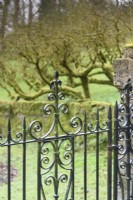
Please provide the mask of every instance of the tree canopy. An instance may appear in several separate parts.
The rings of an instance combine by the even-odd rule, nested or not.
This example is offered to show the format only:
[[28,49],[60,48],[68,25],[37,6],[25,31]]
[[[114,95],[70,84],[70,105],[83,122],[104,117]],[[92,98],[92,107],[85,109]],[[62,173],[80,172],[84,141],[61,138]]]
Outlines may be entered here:
[[[73,97],[82,99],[87,98],[91,98],[90,93],[90,84],[95,83],[113,85],[113,72],[112,65],[115,59],[122,55],[122,47],[126,40],[132,37],[133,26],[132,23],[132,14],[130,2],[121,4],[116,1],[116,5],[111,1],[90,1],[83,0],[77,1],[68,1],[64,0],[60,1],[45,0],[41,1],[35,6],[33,1],[14,1],[12,5],[10,0],[5,0],[2,9],[1,13],[3,20],[1,20],[1,42],[2,40],[0,63],[0,86],[4,88],[13,99],[15,93],[18,99],[32,100],[49,92],[48,86],[53,76],[53,71],[58,70],[60,75],[66,80],[66,86],[61,88]],[[9,15],[13,12],[12,18],[11,31],[9,27]],[[8,31],[6,29],[8,23]],[[18,16],[18,9],[20,14]],[[13,7],[13,11],[11,9]]]

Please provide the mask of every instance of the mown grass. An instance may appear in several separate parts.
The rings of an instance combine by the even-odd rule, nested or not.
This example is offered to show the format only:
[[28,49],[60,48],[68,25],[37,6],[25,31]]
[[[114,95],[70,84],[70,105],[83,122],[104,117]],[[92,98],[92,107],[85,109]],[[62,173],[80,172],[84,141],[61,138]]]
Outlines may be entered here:
[[[120,94],[117,88],[113,86],[104,84],[89,84],[90,91],[91,97],[92,100],[96,101],[105,102],[114,103],[116,100],[119,101]],[[0,100],[3,101],[7,101],[11,100],[8,94],[4,89],[0,88]],[[18,77],[19,84],[20,86],[23,90],[24,91],[30,92],[28,85],[19,78]],[[99,75],[94,75],[93,78],[95,78],[99,80],[108,80],[106,76],[103,74],[97,74]],[[62,81],[62,85],[66,85],[67,80],[66,77],[60,77],[58,78]],[[47,95],[37,98],[39,99],[36,100],[45,100],[47,99]],[[83,91],[83,89],[80,85],[80,87],[77,87],[75,90]],[[96,69],[92,71],[95,72],[99,71],[99,69]],[[81,81],[77,79],[76,81],[79,82]],[[13,89],[9,88],[7,88],[11,90]],[[54,71],[53,74],[54,76]],[[18,76],[19,77],[19,73]],[[15,96],[15,93],[14,94]]]
[[[27,183],[26,187],[27,195],[27,200],[36,200],[37,198],[37,144],[33,143],[27,145],[27,168],[26,177]],[[22,173],[23,169],[22,160],[22,145],[16,145],[18,146],[13,146],[11,147],[12,151],[11,162],[12,166],[16,168],[18,172],[18,173],[17,177],[12,182],[11,186],[12,190],[11,194],[12,200],[22,200]],[[78,200],[83,200],[84,198],[84,183],[83,185],[84,178],[83,180],[84,174],[84,168],[83,164],[84,160],[83,151],[83,145],[79,145],[81,146],[75,146],[75,199]],[[87,186],[87,198],[93,200],[97,199],[96,198],[96,150],[91,148],[89,148],[89,141],[88,139],[88,144],[87,159],[88,165],[87,170],[88,172],[87,177],[88,181]],[[105,150],[101,150],[99,154],[100,155],[99,182],[100,180],[99,195],[99,199],[107,199],[107,191],[106,193],[107,187],[107,153]],[[53,185],[48,186],[44,184],[43,185],[46,193],[46,199],[49,200],[55,199],[53,198],[54,192]],[[64,195],[66,191],[68,182],[64,183],[60,183],[59,188],[59,198],[60,200],[64,200]],[[7,164],[7,147],[1,147],[0,150],[0,160],[4,162],[3,163]],[[0,187],[0,199],[5,200],[7,200],[7,184],[8,183],[4,184]],[[43,183],[47,176],[53,175],[52,171],[42,177],[42,181]],[[68,174],[67,170],[63,170],[59,167],[59,174],[63,173]],[[63,159],[63,155],[59,156]],[[62,151],[61,151],[61,155],[64,152]],[[51,163],[51,159],[50,157],[50,161]],[[52,153],[51,156],[52,158]]]
[[[26,187],[27,191],[27,200],[37,200],[37,144],[27,144],[27,162],[26,166],[27,170],[26,177],[27,183]],[[87,160],[88,164],[87,171],[88,171],[87,176],[88,181],[87,186],[88,191],[87,194],[87,198],[91,200],[96,200],[96,158],[95,141],[95,137],[92,138],[88,139],[87,152]],[[11,186],[12,190],[12,200],[22,200],[22,173],[23,169],[22,160],[22,145],[16,145],[11,148],[12,155],[11,160],[12,166],[16,168],[18,172],[17,177],[12,182]],[[83,178],[84,174],[84,169],[83,164],[84,160],[83,153],[83,145],[81,140],[79,144],[78,138],[76,142],[75,153],[75,200],[83,200],[84,198],[83,194],[84,192]],[[116,88],[110,86],[91,84],[90,89],[91,95],[93,100],[104,102],[114,103],[116,100],[119,101],[119,93]],[[100,186],[99,189],[99,200],[107,199],[107,154],[106,141],[102,141],[101,144],[100,158],[99,179]],[[7,164],[7,147],[0,147],[0,162]],[[44,187],[46,192],[46,199],[49,200],[55,199],[53,197],[54,193],[53,189],[53,185],[47,187],[44,183]],[[7,200],[7,183],[0,186],[0,200]],[[62,183],[59,188],[59,192],[60,200],[64,200],[64,194],[68,183]],[[8,95],[2,88],[0,91],[0,100],[8,101],[9,99]],[[44,175],[43,180],[47,179]],[[63,172],[61,169],[60,173]],[[53,155],[51,153],[51,158]]]

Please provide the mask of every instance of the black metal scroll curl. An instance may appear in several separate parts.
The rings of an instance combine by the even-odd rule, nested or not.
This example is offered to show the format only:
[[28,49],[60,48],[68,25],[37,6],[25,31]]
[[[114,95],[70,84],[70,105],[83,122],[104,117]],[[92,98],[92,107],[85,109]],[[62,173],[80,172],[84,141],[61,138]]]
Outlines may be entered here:
[[42,130],[42,123],[40,121],[36,120],[35,120],[30,124],[29,129],[29,135],[36,140],[36,139],[40,139],[43,138],[43,136],[42,138],[40,134]]
[[79,133],[80,133],[80,132],[82,129],[82,122],[81,118],[80,118],[76,116],[77,117],[73,117],[70,122],[70,126],[73,128],[77,128],[77,130],[72,134],[76,134],[75,135]]
[[53,80],[50,85],[51,92],[48,96],[48,100],[52,102],[52,103],[45,105],[43,109],[45,115],[48,117],[52,116],[52,124],[47,132],[44,131],[43,123],[38,120],[34,120],[29,127],[29,133],[32,138],[37,141],[41,144],[40,167],[40,173],[42,185],[49,186],[53,186],[55,195],[54,193],[55,200],[59,195],[58,187],[59,189],[59,183],[65,183],[69,186],[65,194],[65,199],[68,199],[69,193],[72,186],[73,161],[73,138],[80,133],[81,133],[82,129],[83,122],[80,118],[76,116],[71,119],[69,125],[70,131],[66,131],[63,127],[63,123],[61,123],[61,119],[60,115],[68,113],[69,109],[67,103],[58,103],[65,99],[65,94],[60,91],[62,83],[58,78],[59,76],[57,72],[55,72],[55,76]]
[[59,182],[64,183],[66,183],[68,180],[68,176],[65,174],[61,174],[59,178],[58,179],[58,180],[56,180],[54,176],[52,176],[52,175],[47,177],[44,181],[45,185],[49,186],[53,184],[54,186],[54,188],[56,188],[56,184],[58,184],[55,182],[59,181],[58,182],[59,185]]
[[[54,166],[57,161],[55,158],[54,154],[56,151],[56,155],[57,157],[56,146],[54,143],[54,141],[47,141],[46,143],[42,144],[41,149],[41,161],[42,175],[46,174],[52,170]],[[59,144],[58,145],[58,164],[62,169],[69,170],[71,169],[72,157],[72,148],[71,139],[69,138],[65,140],[61,140]],[[50,152],[52,153],[53,151],[53,155],[50,154]],[[64,145],[63,147],[63,143],[65,143]]]
[[8,119],[7,130],[8,133],[6,139],[4,136],[0,136],[0,146],[10,145],[14,144],[18,144],[22,142],[25,142],[26,138],[26,120],[24,116],[23,121],[23,130],[18,132],[14,134],[14,132],[12,135],[11,126],[10,118]]
[[69,110],[68,105],[66,104],[60,104],[58,107],[59,111],[60,111],[65,114],[67,114]]
[[14,138],[11,137],[11,142],[16,143],[20,143],[18,142],[22,141],[23,137],[23,133],[21,132],[17,132],[16,135],[16,137]]
[[52,185],[53,183],[55,186],[55,177],[53,176],[49,176],[45,179],[44,183],[48,186]]
[[8,139],[7,137],[6,139],[2,136],[0,136],[0,147],[5,145],[7,143]]
[[62,152],[59,157],[59,166],[64,169],[66,170],[70,170],[71,169],[71,165],[70,165],[72,162],[72,142],[70,138],[66,138],[68,139],[62,140],[61,141],[59,145],[59,151]]
[[[55,194],[55,196],[58,196],[58,192],[57,188],[59,188],[60,183],[66,183],[70,189],[71,185],[71,178],[70,174],[72,169],[72,143],[71,138],[66,138],[68,139],[62,139],[57,142],[53,140],[54,141],[46,141],[41,147],[41,158],[42,156],[41,163],[41,168],[42,174],[41,172],[42,180],[42,185],[52,186],[53,186]],[[62,169],[60,174],[59,170],[57,174],[57,168]],[[69,194],[68,190],[66,194],[68,197],[68,192]],[[44,192],[45,190],[45,186],[43,188]],[[53,175],[54,171],[56,173]],[[51,155],[50,153],[51,151]]]
[[119,160],[120,160],[125,157],[126,154],[128,151],[127,141],[126,143],[127,139],[126,135],[125,130],[119,130],[118,134],[118,138],[119,142],[118,147]]
[[68,175],[64,174],[61,174],[59,178],[59,181],[63,183],[66,183],[68,180]]
[[118,170],[121,177],[119,185],[125,185],[124,188],[124,195],[123,199],[128,198],[126,199],[130,199],[130,197],[133,191],[131,191],[133,186],[131,186],[131,181],[133,178],[132,172],[131,171],[131,167],[132,163],[131,160],[133,159],[132,140],[132,132],[133,126],[132,122],[133,110],[133,101],[132,103],[133,98],[131,81],[130,78],[125,85],[123,92],[121,96],[121,102],[119,106],[118,107],[118,162],[119,170]]
[[51,156],[50,152],[54,152],[55,150],[55,144],[51,141],[47,141],[47,143],[42,144],[41,149],[41,154],[42,156],[41,161],[41,165],[42,171],[43,169],[42,175],[46,174],[50,171],[51,171],[55,163],[55,159],[54,156]]

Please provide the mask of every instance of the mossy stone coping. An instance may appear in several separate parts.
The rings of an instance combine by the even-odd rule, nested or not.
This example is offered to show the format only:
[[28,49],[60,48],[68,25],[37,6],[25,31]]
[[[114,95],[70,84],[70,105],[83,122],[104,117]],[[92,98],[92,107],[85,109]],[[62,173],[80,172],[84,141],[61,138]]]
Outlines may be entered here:
[[128,43],[124,45],[124,58],[128,58],[133,59],[133,43]]

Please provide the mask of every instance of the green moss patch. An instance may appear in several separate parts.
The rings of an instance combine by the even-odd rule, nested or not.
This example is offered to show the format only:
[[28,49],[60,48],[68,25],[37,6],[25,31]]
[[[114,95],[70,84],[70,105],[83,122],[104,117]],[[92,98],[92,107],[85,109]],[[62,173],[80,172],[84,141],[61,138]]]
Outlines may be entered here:
[[127,48],[133,48],[133,42],[128,42],[130,43],[126,43],[124,46],[125,50]]
[[[15,136],[18,132],[22,132],[23,130],[23,122],[24,116],[26,116],[26,120],[27,132],[30,125],[32,121],[37,120],[41,122],[43,127],[42,134],[47,133],[51,126],[54,118],[54,110],[50,110],[52,111],[51,115],[45,115],[44,112],[44,108],[48,103],[54,104],[54,102],[1,102],[0,105],[0,134],[3,136],[7,136],[7,126],[8,118],[12,119],[11,120],[11,125],[12,135]],[[70,133],[76,130],[76,128],[73,129],[70,124],[72,117],[78,116],[77,117],[81,118],[82,121],[84,121],[84,114],[86,111],[87,115],[87,123],[90,124],[96,125],[96,118],[97,108],[99,111],[100,117],[100,121],[101,125],[104,121],[107,121],[107,115],[108,109],[110,105],[109,103],[101,103],[94,101],[87,100],[83,100],[81,101],[68,101],[64,104],[68,105],[68,109],[69,107],[68,113],[64,114],[60,108],[60,112],[59,117],[61,123],[64,130]],[[60,130],[59,130],[59,134],[65,134]]]

